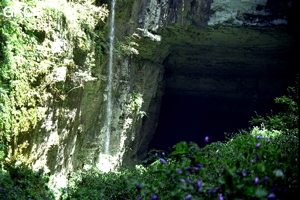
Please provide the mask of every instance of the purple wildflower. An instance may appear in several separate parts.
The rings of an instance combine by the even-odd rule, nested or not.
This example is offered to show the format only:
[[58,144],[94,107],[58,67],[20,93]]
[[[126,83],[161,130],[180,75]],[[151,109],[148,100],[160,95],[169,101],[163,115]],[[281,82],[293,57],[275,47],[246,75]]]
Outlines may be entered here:
[[193,167],[192,170],[196,171],[200,169],[199,167]]
[[209,137],[207,135],[204,139],[206,143],[209,143]]
[[262,143],[257,143],[256,146],[256,148],[260,148],[261,144]]
[[202,168],[204,166],[201,164],[196,164],[197,167]]
[[261,136],[257,136],[256,139],[261,139],[263,137]]
[[211,193],[216,193],[219,188],[220,187],[215,187],[212,191],[211,189]]
[[270,142],[270,139],[267,139],[266,142]]
[[178,174],[182,174],[182,170],[178,169],[177,170]]
[[151,199],[152,200],[158,200],[159,199],[158,195],[154,194]]
[[190,194],[188,195],[187,195],[185,199],[187,200],[191,200],[192,199],[192,195]]
[[187,170],[190,171],[193,169],[189,166],[184,168]]
[[268,195],[267,198],[268,199],[272,199],[276,198],[276,195],[272,193]]
[[163,151],[162,154],[163,158],[165,155],[165,153]]
[[160,157],[160,162],[163,164],[167,164],[167,161],[165,159],[161,158]]
[[224,200],[224,196],[223,198],[222,194],[219,194],[218,196],[218,200]]
[[186,180],[185,179],[181,179],[180,178],[181,182],[186,183]]
[[157,157],[158,155],[158,153],[153,154]]
[[200,189],[202,185],[202,182],[201,181],[197,181],[195,184],[198,190],[199,189]]
[[137,190],[141,190],[142,189],[142,185],[141,184],[137,186],[136,187]]
[[267,176],[265,176],[264,179],[266,181],[270,178]]
[[257,176],[254,180],[254,184],[257,185],[259,182],[259,178]]
[[138,197],[138,200],[142,200],[142,197]]

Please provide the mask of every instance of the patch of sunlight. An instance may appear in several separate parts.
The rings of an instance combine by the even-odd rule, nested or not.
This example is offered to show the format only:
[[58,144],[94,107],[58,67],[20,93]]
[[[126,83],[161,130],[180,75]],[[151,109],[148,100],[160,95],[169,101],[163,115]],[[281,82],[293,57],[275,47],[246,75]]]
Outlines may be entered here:
[[261,127],[256,126],[252,128],[251,134],[254,136],[262,136],[264,138],[270,138],[279,136],[282,132],[278,130],[268,130],[263,126],[265,125],[261,124]]
[[117,163],[117,158],[113,156],[106,154],[100,154],[99,157],[99,161],[96,165],[97,168],[101,171],[106,172],[113,171]]
[[137,171],[138,171],[142,174],[145,172],[147,172],[147,169],[142,165],[136,165],[135,167]]
[[156,42],[160,42],[162,40],[162,36],[160,35],[154,34],[148,31],[147,29],[137,28],[138,31],[140,31],[140,33],[143,37],[147,37],[151,39],[152,41]]

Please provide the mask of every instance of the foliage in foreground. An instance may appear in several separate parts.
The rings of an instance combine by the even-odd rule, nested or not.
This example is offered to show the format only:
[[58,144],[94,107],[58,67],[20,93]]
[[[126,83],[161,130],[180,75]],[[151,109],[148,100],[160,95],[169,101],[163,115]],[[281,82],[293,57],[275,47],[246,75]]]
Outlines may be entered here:
[[[92,200],[96,199],[107,200],[125,200],[140,199],[147,200],[194,199],[216,199],[220,200],[229,199],[292,199],[298,192],[298,142],[298,127],[288,126],[289,121],[282,120],[282,129],[272,122],[273,118],[297,115],[297,105],[294,99],[288,96],[288,101],[283,100],[289,107],[287,111],[264,119],[264,123],[247,131],[243,130],[232,136],[225,142],[217,142],[209,144],[209,137],[203,138],[208,144],[203,148],[199,148],[196,143],[180,142],[174,146],[174,150],[170,153],[155,150],[150,153],[150,165],[140,165],[133,168],[121,168],[117,173],[113,172],[105,173],[101,172],[96,169],[78,171],[70,176],[67,188],[61,188],[60,199],[81,200]],[[35,172],[22,165],[8,164],[4,166],[4,171],[0,171],[0,199],[54,199],[52,191],[47,187],[48,176],[44,175],[42,170]],[[149,163],[149,160],[144,162]]]
[[43,174],[43,168],[37,171],[33,171],[24,165],[8,164],[10,165],[5,165],[5,171],[0,170],[0,200],[13,200],[20,199],[24,200],[43,199],[47,199],[51,200],[54,199],[53,192],[48,188],[48,184],[49,176]]
[[[243,130],[230,138],[224,143],[220,142],[212,143],[201,149],[194,143],[181,142],[175,145],[174,151],[167,155],[165,152],[157,151],[150,152],[153,162],[150,166],[142,165],[128,169],[120,169],[118,173],[101,173],[94,170],[80,172],[73,175],[69,181],[69,186],[62,199],[148,199],[179,199],[258,199],[291,199],[298,191],[297,167],[298,163],[298,127],[294,123],[298,116],[298,107],[291,95],[276,99],[277,103],[283,103],[288,105],[287,111],[265,118],[259,116],[251,122],[263,122],[260,127],[256,126],[248,131]],[[204,139],[209,144],[209,137]]]

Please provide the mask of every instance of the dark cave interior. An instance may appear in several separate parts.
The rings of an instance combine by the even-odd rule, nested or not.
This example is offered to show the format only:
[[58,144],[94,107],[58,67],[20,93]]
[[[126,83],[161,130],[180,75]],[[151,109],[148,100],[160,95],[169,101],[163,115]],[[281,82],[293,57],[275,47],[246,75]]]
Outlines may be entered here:
[[153,138],[149,145],[148,150],[154,149],[168,151],[169,153],[172,149],[172,146],[181,141],[192,142],[196,142],[201,147],[205,146],[204,137],[209,136],[211,142],[224,141],[225,137],[224,132],[231,133],[237,133],[239,129],[247,129],[250,125],[249,120],[255,116],[255,111],[264,116],[272,110],[275,114],[280,108],[280,106],[275,104],[273,100],[269,99],[262,100],[240,99],[209,98],[205,98],[194,96],[189,96],[165,94],[162,100],[161,109],[158,124]]
[[165,71],[164,77],[165,83],[165,90],[162,99],[160,112],[156,130],[148,147],[148,152],[152,149],[162,150],[170,152],[170,148],[180,141],[195,142],[201,147],[205,145],[204,137],[209,136],[212,142],[225,140],[224,132],[231,133],[237,133],[239,129],[246,129],[251,126],[249,122],[255,115],[255,111],[260,115],[264,116],[272,110],[275,115],[283,106],[274,103],[274,98],[286,95],[288,86],[295,86],[298,62],[296,52],[296,44],[292,42],[293,38],[288,40],[288,33],[285,38],[287,41],[283,42],[282,40],[271,37],[266,34],[268,39],[264,40],[265,44],[252,44],[250,43],[230,44],[231,39],[226,40],[222,45],[216,46],[218,38],[211,38],[211,44],[195,43],[177,43],[172,47],[172,51],[164,61]]

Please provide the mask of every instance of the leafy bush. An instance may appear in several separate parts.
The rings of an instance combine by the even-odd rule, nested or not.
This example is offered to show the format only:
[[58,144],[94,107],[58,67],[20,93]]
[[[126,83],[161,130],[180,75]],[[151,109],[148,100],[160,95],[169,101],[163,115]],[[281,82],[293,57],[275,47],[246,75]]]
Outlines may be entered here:
[[257,114],[256,113],[257,117],[250,120],[251,125],[252,124],[264,124],[264,127],[269,130],[279,130],[283,132],[283,133],[292,134],[298,134],[299,124],[299,110],[297,102],[299,102],[299,92],[297,88],[292,87],[288,87],[288,95],[285,95],[281,97],[275,98],[275,103],[284,105],[284,111],[278,113],[278,114],[274,115],[272,114],[265,117],[263,117]]
[[93,169],[80,171],[72,174],[68,182],[68,187],[63,189],[64,191],[62,195],[61,194],[61,199],[79,199],[77,200],[98,199],[132,199],[132,195],[135,193],[135,189],[133,186],[133,182],[131,182],[138,174],[138,172],[133,170],[123,169],[118,173],[111,172],[105,173],[101,172],[94,168]]
[[50,199],[48,200],[54,199],[53,193],[49,189],[47,185],[49,177],[43,174],[43,168],[38,171],[33,171],[29,169],[29,168],[22,164],[18,165],[14,164],[10,164],[5,166],[5,170],[0,170],[0,199],[7,200],[11,200],[22,199],[26,200],[33,199]]

